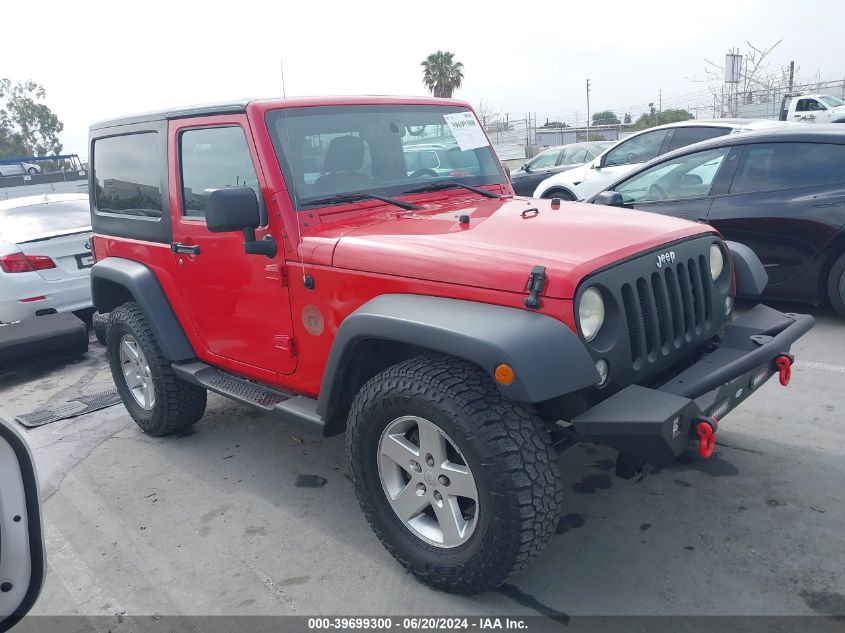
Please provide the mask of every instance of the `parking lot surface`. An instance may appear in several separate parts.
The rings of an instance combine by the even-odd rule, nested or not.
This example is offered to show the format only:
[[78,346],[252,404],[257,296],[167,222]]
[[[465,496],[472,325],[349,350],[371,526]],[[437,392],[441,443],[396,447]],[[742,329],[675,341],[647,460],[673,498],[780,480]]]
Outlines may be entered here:
[[[42,482],[49,569],[46,584],[33,613],[93,615],[286,614],[542,614],[550,617],[594,614],[709,615],[845,614],[845,423],[845,325],[827,309],[816,309],[817,327],[792,349],[798,359],[790,387],[781,388],[774,379],[721,424],[715,457],[705,462],[692,455],[665,469],[646,468],[643,476],[626,482],[613,475],[613,451],[582,444],[561,455],[565,495],[559,528],[541,557],[497,592],[467,598],[439,593],[419,584],[396,563],[373,535],[358,507],[347,472],[343,436],[328,439],[307,435],[272,418],[212,395],[205,418],[186,435],[160,439],[146,436],[137,428],[121,405],[27,431]],[[103,349],[94,342],[88,354],[78,361],[0,375],[0,415],[6,419],[112,385]],[[808,311],[806,306],[778,306],[781,310]]]

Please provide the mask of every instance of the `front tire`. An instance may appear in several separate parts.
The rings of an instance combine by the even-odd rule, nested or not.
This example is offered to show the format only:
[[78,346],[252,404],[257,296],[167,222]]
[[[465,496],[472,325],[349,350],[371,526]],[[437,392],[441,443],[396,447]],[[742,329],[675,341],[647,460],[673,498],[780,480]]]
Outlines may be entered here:
[[474,364],[437,354],[418,357],[388,368],[368,381],[356,396],[350,411],[347,433],[347,452],[357,498],[372,528],[389,552],[421,581],[443,591],[468,594],[493,590],[514,572],[524,567],[541,551],[555,529],[561,500],[560,476],[553,447],[543,423],[532,408],[504,399],[490,378]]
[[828,289],[828,296],[831,304],[834,309],[841,317],[845,318],[845,253],[834,263],[829,274],[827,287]]
[[208,391],[179,378],[162,352],[143,313],[136,304],[129,302],[111,311],[107,332],[107,355],[115,384],[123,402],[132,418],[145,433],[155,436],[164,436],[182,431],[199,421],[204,414]]

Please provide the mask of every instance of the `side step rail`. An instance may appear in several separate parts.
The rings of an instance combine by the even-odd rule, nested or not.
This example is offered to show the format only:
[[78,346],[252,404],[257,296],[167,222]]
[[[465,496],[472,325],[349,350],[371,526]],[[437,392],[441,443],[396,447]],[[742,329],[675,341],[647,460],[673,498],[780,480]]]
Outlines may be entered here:
[[322,435],[324,430],[324,421],[316,412],[317,400],[308,397],[289,394],[233,375],[199,361],[184,361],[171,364],[174,372],[182,379],[228,398],[264,411],[280,414],[283,420],[293,423],[310,432]]

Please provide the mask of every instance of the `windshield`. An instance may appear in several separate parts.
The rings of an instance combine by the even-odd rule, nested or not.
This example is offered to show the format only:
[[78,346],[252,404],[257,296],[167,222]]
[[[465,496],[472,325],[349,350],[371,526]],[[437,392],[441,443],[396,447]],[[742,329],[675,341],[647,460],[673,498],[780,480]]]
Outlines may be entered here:
[[832,96],[828,96],[820,96],[819,99],[828,105],[832,107],[837,107],[841,105],[845,105],[845,101]]
[[455,106],[399,105],[305,107],[270,111],[267,116],[267,123],[277,155],[297,209],[307,207],[310,201],[338,194],[372,194],[395,197],[426,184],[456,182],[473,185],[505,183],[504,173],[476,117],[467,109]]

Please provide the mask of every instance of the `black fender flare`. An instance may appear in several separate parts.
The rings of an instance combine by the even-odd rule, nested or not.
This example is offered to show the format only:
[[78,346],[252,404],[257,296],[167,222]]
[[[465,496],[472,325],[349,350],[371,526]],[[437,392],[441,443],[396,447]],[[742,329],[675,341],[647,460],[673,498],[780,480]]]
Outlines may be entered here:
[[118,257],[108,257],[94,264],[90,274],[93,305],[101,313],[107,313],[128,301],[134,301],[144,313],[151,328],[166,358],[171,361],[181,361],[197,357],[177,318],[167,297],[152,270],[140,262]]
[[323,377],[316,412],[324,419],[334,418],[343,403],[339,402],[346,373],[354,363],[357,344],[367,339],[377,339],[408,345],[425,352],[437,352],[465,359],[476,364],[491,376],[499,363],[506,363],[513,368],[516,377],[509,386],[495,383],[506,398],[522,402],[537,403],[596,384],[600,378],[593,361],[578,336],[562,322],[548,316],[528,310],[476,302],[438,297],[403,294],[380,295],[364,304],[343,320],[334,339]]
[[750,247],[738,242],[730,241],[724,241],[729,250],[733,264],[736,284],[736,294],[740,296],[761,296],[769,281],[768,275],[759,258]]

